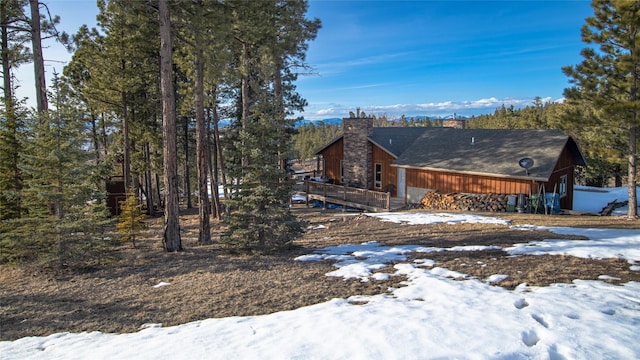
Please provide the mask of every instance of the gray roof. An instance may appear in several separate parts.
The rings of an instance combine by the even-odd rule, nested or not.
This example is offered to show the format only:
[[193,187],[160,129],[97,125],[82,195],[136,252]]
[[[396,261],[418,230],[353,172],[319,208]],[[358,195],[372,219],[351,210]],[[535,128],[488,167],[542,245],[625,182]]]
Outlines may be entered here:
[[[373,135],[368,139],[372,142],[392,155],[397,158],[401,154],[419,137],[422,135],[426,127],[373,127]],[[326,144],[313,153],[318,154],[335,143],[337,141],[343,138],[343,134],[341,134],[332,139]]]
[[373,130],[373,135],[368,139],[388,152],[397,158],[423,134],[426,127],[375,127]]
[[[552,173],[565,146],[568,147],[576,165],[587,165],[583,154],[573,139],[557,130],[493,129],[462,129],[443,127],[375,127],[369,140],[395,157],[391,166],[482,175],[497,177],[507,177],[547,181]],[[534,160],[533,166],[526,172],[519,164],[519,160],[527,157]],[[315,153],[320,152],[342,138],[340,134]]]
[[[425,129],[419,137],[400,154],[392,166],[504,177],[511,177],[547,181],[556,165],[566,144],[577,165],[586,165],[583,155],[573,139],[556,130],[461,129],[434,127]],[[535,160],[527,175],[523,168],[519,166],[519,160],[526,157]]]

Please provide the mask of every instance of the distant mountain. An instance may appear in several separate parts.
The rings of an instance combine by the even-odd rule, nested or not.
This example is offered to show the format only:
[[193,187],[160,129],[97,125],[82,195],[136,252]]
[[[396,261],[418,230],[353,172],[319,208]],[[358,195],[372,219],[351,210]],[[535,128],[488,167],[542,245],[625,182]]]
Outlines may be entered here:
[[[308,124],[313,123],[315,124],[322,123],[329,125],[338,124],[338,125],[342,123],[342,119],[340,118],[327,118],[329,119],[317,120],[308,120],[304,119],[300,120],[295,123],[295,127],[297,127]],[[218,125],[220,127],[224,127],[229,126],[232,122],[232,120],[226,119],[222,119],[224,120],[219,120]]]
[[304,119],[297,121],[295,125],[296,127],[304,125],[313,123],[314,124],[323,123],[327,125],[341,124],[343,119],[339,118],[327,118],[329,119],[317,120],[308,120]]
[[[316,120],[310,120],[304,119],[298,120],[295,124],[295,128],[303,125],[312,124],[310,123],[316,124],[323,123],[327,125],[338,125],[342,124],[342,118],[326,118],[328,119]],[[433,116],[417,115],[415,116],[407,116],[406,119],[414,118],[422,120],[428,119],[432,121],[437,120],[443,120],[452,119],[454,115],[442,116]],[[231,121],[229,120],[219,120],[219,126],[222,127],[230,125]],[[470,119],[470,117],[458,115],[455,116],[456,119]],[[399,121],[399,119],[392,119],[389,121],[395,122]]]

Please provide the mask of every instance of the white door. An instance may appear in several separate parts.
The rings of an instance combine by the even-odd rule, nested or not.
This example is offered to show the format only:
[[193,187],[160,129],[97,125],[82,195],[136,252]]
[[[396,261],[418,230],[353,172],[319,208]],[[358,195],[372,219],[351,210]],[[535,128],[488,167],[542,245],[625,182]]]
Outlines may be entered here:
[[397,171],[397,197],[401,198],[405,198],[406,193],[405,190],[405,169],[403,168],[398,168]]

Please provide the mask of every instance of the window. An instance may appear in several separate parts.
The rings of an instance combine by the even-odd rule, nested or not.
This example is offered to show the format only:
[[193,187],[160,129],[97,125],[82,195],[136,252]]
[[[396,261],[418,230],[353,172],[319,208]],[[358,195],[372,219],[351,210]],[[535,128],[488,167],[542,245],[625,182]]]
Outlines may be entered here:
[[375,166],[375,179],[374,188],[377,189],[381,189],[382,187],[382,166],[380,163],[376,163]]
[[567,195],[567,175],[563,175],[560,177],[559,192],[560,197],[563,197]]
[[344,184],[344,160],[340,160],[340,184]]

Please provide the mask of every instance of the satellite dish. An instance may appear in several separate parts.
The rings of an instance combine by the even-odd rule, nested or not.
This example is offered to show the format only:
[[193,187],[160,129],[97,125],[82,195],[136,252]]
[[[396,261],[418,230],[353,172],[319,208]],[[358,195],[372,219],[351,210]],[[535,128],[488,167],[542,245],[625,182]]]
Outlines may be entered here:
[[519,163],[519,166],[525,169],[528,169],[532,167],[534,163],[534,160],[530,158],[526,157],[521,159],[520,159],[518,163]]

